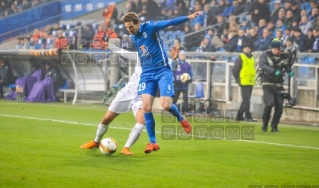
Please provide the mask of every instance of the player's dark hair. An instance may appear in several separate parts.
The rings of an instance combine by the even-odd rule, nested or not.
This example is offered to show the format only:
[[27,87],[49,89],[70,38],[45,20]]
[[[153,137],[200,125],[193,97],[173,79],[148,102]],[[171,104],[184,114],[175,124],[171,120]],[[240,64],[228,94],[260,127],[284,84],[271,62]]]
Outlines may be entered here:
[[129,12],[125,14],[123,21],[126,22],[133,22],[133,24],[137,24],[139,23],[139,19],[138,15],[134,12]]

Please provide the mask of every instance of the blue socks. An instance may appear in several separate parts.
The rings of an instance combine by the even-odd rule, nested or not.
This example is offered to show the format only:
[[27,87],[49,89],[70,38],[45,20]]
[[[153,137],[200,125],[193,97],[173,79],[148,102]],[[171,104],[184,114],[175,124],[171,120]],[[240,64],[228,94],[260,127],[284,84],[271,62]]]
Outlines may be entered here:
[[168,110],[171,114],[177,118],[179,122],[183,120],[184,120],[183,116],[181,115],[177,108],[175,104],[171,104],[171,108]]
[[145,125],[146,129],[151,143],[156,143],[155,128],[155,123],[154,119],[153,114],[152,112],[146,112],[144,113]]

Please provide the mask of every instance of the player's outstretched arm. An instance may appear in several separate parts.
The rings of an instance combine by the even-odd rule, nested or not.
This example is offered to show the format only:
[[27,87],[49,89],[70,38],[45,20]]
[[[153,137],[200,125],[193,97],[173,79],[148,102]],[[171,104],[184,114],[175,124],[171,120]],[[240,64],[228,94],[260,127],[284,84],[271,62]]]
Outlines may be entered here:
[[155,28],[153,29],[157,30],[160,30],[173,25],[178,25],[190,19],[194,19],[195,18],[199,15],[203,13],[201,11],[197,11],[199,12],[196,12],[188,16],[183,16],[179,17],[169,20],[158,21],[154,22],[154,26]]

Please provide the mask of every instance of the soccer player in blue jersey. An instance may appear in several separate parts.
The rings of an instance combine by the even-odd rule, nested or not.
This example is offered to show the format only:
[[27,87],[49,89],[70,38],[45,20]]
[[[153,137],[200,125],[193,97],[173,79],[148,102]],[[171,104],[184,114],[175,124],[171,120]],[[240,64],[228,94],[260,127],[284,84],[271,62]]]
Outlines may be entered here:
[[173,74],[168,64],[168,57],[163,46],[163,42],[160,38],[159,31],[167,27],[180,24],[190,19],[196,18],[202,12],[196,12],[188,16],[177,17],[171,20],[155,21],[149,21],[141,24],[137,14],[133,12],[130,12],[125,15],[123,20],[126,28],[131,35],[132,33],[132,41],[136,48],[141,62],[142,72],[138,88],[138,94],[142,96],[144,115],[146,129],[149,137],[150,142],[144,151],[146,153],[159,150],[159,146],[156,141],[155,130],[155,123],[152,111],[152,106],[157,90],[160,89],[160,98],[161,106],[175,116],[184,128],[186,133],[190,133],[192,129],[190,124],[180,113],[177,108],[172,102],[172,97],[174,96],[173,79]]

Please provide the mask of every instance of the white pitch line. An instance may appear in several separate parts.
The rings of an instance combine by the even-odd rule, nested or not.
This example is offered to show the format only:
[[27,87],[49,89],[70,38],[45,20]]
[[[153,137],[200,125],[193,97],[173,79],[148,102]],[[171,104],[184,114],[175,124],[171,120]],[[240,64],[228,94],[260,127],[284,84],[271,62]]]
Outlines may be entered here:
[[[63,123],[69,124],[80,125],[93,126],[97,126],[96,124],[82,123],[69,121],[53,119],[46,118],[42,118],[26,116],[21,116],[4,114],[0,114],[0,116],[7,117],[19,118],[26,119],[38,120],[43,121],[47,121]],[[306,146],[302,146],[289,144],[285,144],[268,142],[251,140],[229,140],[231,141],[238,141],[243,142],[263,144],[280,146],[291,147],[307,149],[310,149],[319,150],[319,148],[318,147]],[[111,126],[108,128],[127,130],[131,130],[131,128],[117,127],[111,127]],[[156,131],[157,134],[161,134],[163,132]],[[200,138],[210,138],[212,137],[207,137],[203,137]],[[229,139],[220,139],[223,140],[227,140]],[[176,133],[176,135],[180,135],[178,134]],[[145,130],[142,131],[146,132]],[[195,137],[197,136],[192,136]]]

